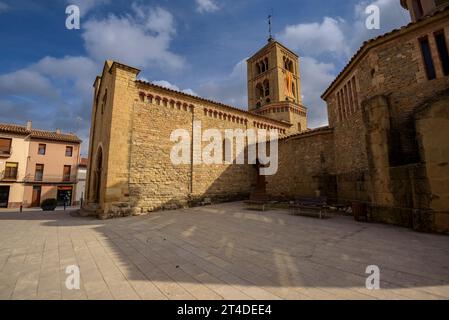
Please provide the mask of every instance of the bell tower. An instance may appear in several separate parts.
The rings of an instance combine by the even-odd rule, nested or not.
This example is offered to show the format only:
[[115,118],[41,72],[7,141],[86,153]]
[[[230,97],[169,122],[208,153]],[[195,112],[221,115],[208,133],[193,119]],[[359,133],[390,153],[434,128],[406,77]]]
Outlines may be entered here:
[[250,112],[292,124],[290,134],[301,132],[307,130],[307,108],[302,105],[301,90],[301,82],[299,70],[299,57],[293,52],[274,39],[270,37],[267,45],[260,50],[247,60],[248,96],[248,104]]
[[411,18],[412,22],[415,22],[421,19],[427,15],[430,15],[441,8],[449,6],[449,0],[400,0],[401,5],[407,10],[409,11]]

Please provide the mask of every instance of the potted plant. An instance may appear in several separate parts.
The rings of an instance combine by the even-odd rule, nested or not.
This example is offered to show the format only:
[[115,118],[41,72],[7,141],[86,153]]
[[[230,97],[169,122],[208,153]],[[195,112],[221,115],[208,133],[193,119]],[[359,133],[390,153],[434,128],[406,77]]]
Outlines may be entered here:
[[43,210],[44,211],[54,211],[56,209],[57,205],[57,200],[55,199],[44,199],[46,200],[42,201],[41,207]]

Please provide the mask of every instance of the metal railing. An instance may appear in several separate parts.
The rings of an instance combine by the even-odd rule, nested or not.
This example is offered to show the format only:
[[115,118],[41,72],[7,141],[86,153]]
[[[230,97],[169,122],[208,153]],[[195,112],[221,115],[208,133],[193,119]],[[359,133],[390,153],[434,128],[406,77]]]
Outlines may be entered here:
[[29,183],[77,183],[78,179],[76,174],[72,175],[50,175],[42,174],[44,175],[38,174],[29,174],[24,177],[24,182]]

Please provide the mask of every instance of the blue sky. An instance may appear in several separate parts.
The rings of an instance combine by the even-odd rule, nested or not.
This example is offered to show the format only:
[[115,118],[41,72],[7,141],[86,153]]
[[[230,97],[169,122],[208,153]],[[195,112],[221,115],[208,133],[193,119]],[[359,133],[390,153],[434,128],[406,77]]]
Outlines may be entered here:
[[[273,31],[275,38],[294,50],[301,58],[302,91],[304,102],[309,109],[309,127],[314,127],[327,124],[326,106],[319,96],[344,66],[363,41],[409,23],[408,13],[401,8],[398,0],[278,0],[160,0],[156,1],[128,0],[50,0],[44,1],[0,0],[0,122],[24,123],[33,119],[34,126],[46,129],[58,128],[78,134],[85,142],[83,147],[84,153],[87,148],[89,130],[93,80],[101,71],[105,59],[114,59],[141,69],[140,78],[160,84],[246,109],[246,59],[266,43],[268,29],[266,19],[268,14],[273,13]],[[66,7],[71,4],[78,4],[81,10],[81,30],[65,29]],[[364,27],[366,18],[365,9],[370,3],[380,7],[381,30],[368,30]]]

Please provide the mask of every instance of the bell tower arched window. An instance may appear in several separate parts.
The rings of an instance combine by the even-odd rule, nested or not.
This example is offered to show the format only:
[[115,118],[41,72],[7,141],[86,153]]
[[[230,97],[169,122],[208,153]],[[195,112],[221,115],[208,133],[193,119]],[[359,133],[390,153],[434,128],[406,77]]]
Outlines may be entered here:
[[256,63],[256,67],[257,75],[261,73],[261,67],[259,63]]
[[263,84],[264,90],[264,96],[267,97],[270,95],[270,88],[269,81],[267,80],[265,80]]
[[262,85],[262,84],[259,83],[256,87],[256,99],[257,101],[261,101],[263,99],[264,95],[264,89]]

